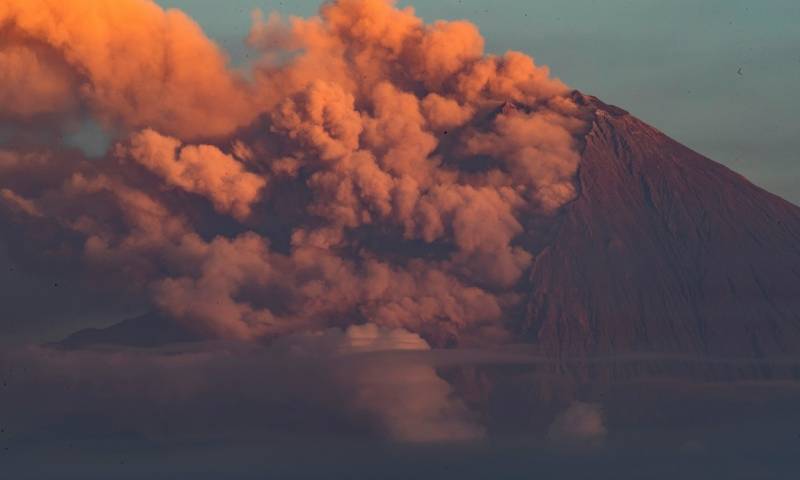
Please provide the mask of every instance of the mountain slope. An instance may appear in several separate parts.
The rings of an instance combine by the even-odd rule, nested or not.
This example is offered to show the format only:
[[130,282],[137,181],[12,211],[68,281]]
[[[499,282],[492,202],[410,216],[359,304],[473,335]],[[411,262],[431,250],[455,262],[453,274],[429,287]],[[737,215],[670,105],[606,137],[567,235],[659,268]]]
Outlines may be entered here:
[[643,351],[698,352],[726,355],[769,356],[800,352],[800,208],[757,187],[739,175],[681,145],[622,110],[576,92],[576,98],[594,113],[594,125],[586,137],[578,179],[579,197],[564,210],[556,237],[537,259],[530,278],[533,289],[521,328],[526,339],[538,342],[549,353],[589,353]]

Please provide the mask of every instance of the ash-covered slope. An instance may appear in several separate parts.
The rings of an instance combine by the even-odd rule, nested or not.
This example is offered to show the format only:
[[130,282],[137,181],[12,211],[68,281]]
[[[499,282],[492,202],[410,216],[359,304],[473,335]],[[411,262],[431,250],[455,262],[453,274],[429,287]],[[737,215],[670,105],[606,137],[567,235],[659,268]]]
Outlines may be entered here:
[[580,196],[563,210],[557,235],[538,257],[531,273],[532,292],[521,328],[526,340],[538,342],[547,352],[565,354],[643,351],[703,353],[744,356],[776,356],[800,352],[800,209],[752,184],[741,176],[678,143],[620,109],[606,105],[596,99],[576,94],[580,102],[594,111],[594,123],[586,138],[577,182]]

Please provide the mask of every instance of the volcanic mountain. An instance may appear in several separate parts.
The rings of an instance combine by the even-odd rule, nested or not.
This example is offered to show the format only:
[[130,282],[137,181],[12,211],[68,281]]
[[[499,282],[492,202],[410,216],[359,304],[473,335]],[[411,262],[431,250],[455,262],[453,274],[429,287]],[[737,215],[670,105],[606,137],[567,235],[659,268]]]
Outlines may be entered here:
[[[631,352],[690,353],[755,357],[771,357],[800,353],[800,208],[756,186],[729,169],[685,147],[621,109],[575,91],[573,97],[589,116],[592,125],[582,142],[582,157],[577,177],[578,196],[550,221],[548,240],[539,248],[528,282],[527,309],[507,322],[523,341],[535,344],[551,355],[574,355]],[[66,347],[102,343],[118,343],[121,330],[127,338],[138,322],[150,333],[154,324],[167,324],[147,316],[142,321],[74,335],[63,342]],[[162,339],[189,339],[193,336],[170,330],[169,335],[133,334],[138,343],[150,345]]]
[[594,122],[586,138],[577,181],[579,197],[564,209],[555,237],[536,260],[531,277],[532,291],[522,329],[526,337],[551,351],[566,352],[672,351],[755,356],[769,356],[800,352],[800,209],[758,187],[727,168],[696,153],[620,109],[578,94],[579,101],[594,110]]

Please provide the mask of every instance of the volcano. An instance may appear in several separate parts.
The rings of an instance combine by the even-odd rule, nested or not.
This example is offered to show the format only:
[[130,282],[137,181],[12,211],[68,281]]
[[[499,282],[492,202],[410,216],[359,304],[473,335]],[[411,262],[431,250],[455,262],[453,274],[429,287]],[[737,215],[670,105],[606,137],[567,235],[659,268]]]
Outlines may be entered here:
[[546,351],[575,354],[642,351],[707,353],[716,355],[775,356],[800,352],[800,208],[756,186],[729,169],[685,147],[621,109],[576,92],[575,99],[593,112],[592,128],[586,136],[577,182],[580,196],[563,210],[556,236],[536,260],[531,275],[532,292],[520,331],[526,339],[539,343]]
[[[735,172],[687,148],[618,107],[608,105],[594,97],[575,92],[571,96],[581,106],[591,125],[582,141],[582,155],[576,182],[579,194],[552,219],[547,242],[539,250],[528,279],[526,308],[515,318],[506,319],[519,340],[537,345],[549,355],[581,355],[640,352],[685,353],[751,357],[775,357],[800,353],[800,208],[754,185]],[[119,343],[120,338],[136,337],[138,344],[150,346],[176,339],[194,339],[193,335],[176,331],[173,324],[165,336],[153,331],[152,315],[106,329],[79,332],[61,343],[68,348],[103,343]]]

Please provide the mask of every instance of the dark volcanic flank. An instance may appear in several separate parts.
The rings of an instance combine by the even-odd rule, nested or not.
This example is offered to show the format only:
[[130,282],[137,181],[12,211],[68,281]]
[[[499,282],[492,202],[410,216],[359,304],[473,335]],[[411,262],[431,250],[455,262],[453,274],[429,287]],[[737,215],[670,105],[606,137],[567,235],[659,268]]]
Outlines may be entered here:
[[800,352],[800,209],[754,185],[731,170],[691,150],[620,109],[606,105],[592,97],[578,96],[584,104],[595,110],[593,126],[586,139],[578,176],[579,197],[564,209],[556,236],[536,260],[531,277],[532,290],[522,331],[528,340],[538,342],[548,351],[567,353],[647,351],[703,352],[726,355],[773,356]]

